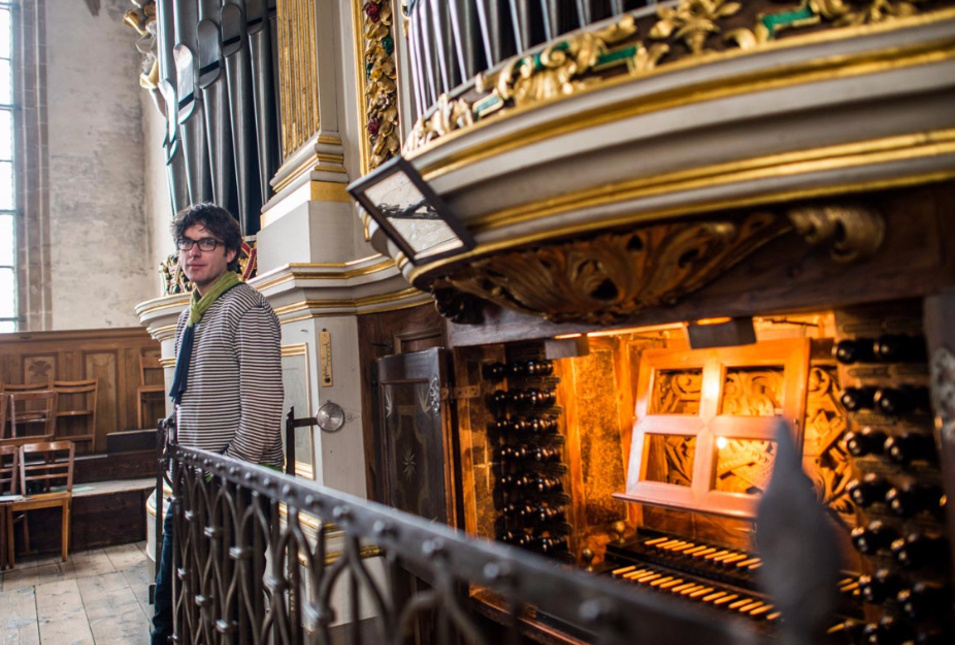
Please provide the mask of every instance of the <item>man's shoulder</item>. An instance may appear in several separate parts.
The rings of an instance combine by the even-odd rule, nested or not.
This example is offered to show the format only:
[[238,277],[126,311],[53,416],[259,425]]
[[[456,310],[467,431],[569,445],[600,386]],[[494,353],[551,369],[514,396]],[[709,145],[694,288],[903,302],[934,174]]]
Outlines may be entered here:
[[267,300],[261,293],[246,283],[243,282],[228,290],[221,298],[223,306],[238,312],[243,312],[253,308],[263,308],[269,311],[273,311]]

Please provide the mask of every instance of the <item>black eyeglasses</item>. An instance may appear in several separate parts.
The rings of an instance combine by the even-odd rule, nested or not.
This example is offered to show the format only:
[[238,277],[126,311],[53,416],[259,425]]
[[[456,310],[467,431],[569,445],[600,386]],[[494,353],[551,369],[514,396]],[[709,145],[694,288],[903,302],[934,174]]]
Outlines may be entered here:
[[215,250],[220,245],[225,246],[225,243],[219,240],[212,238],[203,238],[198,240],[194,240],[189,238],[180,238],[176,243],[177,249],[184,251],[190,251],[196,243],[200,250],[206,252]]

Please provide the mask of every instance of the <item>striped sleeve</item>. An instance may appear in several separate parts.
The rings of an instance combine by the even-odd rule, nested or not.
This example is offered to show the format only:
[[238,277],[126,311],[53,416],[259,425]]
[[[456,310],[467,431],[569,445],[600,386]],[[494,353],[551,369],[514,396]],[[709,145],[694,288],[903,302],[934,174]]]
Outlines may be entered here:
[[278,455],[274,454],[276,446],[276,436],[282,425],[282,413],[283,391],[279,325],[273,312],[263,307],[253,307],[243,313],[236,327],[234,350],[239,367],[239,398],[241,410],[238,427],[235,436],[226,449],[226,455],[254,463],[282,464],[281,444],[278,444]]

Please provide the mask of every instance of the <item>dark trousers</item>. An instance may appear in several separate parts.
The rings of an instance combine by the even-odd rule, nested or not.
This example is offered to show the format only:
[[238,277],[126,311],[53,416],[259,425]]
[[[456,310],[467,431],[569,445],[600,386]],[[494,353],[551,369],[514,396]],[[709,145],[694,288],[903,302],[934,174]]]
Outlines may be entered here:
[[166,645],[173,632],[172,589],[173,537],[173,528],[172,505],[168,504],[163,525],[163,540],[160,560],[157,567],[157,573],[154,594],[154,607],[153,628],[151,640],[152,645]]

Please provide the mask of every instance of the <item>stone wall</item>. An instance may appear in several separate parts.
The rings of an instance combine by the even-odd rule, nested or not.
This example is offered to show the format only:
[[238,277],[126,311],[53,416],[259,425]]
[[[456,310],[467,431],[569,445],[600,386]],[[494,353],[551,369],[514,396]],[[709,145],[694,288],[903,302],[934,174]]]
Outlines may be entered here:
[[47,122],[48,126],[52,315],[53,330],[138,326],[134,305],[159,294],[151,240],[154,234],[147,217],[156,209],[146,206],[146,193],[142,91],[138,85],[140,59],[135,47],[136,33],[122,22],[123,14],[130,6],[127,0],[102,0],[99,16],[92,16],[85,2],[50,2],[46,4]]

